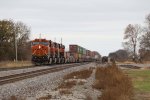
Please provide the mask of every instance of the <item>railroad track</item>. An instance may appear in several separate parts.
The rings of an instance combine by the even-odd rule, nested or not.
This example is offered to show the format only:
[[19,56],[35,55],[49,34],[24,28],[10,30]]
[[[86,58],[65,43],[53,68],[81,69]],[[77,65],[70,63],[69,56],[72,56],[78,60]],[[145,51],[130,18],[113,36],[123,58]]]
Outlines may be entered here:
[[54,67],[51,66],[50,68],[44,69],[33,71],[28,72],[24,73],[15,74],[7,76],[1,77],[0,78],[0,85],[2,85],[15,82],[21,80],[34,77],[50,73],[55,72],[69,68],[76,67],[82,65],[87,64],[89,63],[76,63],[74,64],[70,64],[56,65],[52,66]]

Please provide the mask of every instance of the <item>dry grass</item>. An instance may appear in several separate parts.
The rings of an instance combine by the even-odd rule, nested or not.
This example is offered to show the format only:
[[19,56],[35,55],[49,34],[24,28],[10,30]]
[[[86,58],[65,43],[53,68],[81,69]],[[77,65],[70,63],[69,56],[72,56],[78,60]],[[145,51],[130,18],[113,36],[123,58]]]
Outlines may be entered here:
[[150,64],[150,61],[143,61],[144,64]]
[[0,62],[0,68],[7,68],[20,67],[31,66],[34,65],[30,62],[32,61],[21,61],[15,62],[11,61],[8,61],[4,62]]
[[70,94],[72,93],[68,90],[70,89],[62,89],[58,92],[62,95],[66,94]]
[[[65,77],[64,75],[64,79],[63,77],[64,81],[58,88],[58,89],[62,88],[66,88],[70,89],[71,88],[78,83],[77,82],[76,80],[72,80],[68,81],[70,79],[85,79],[91,76],[91,75],[93,71],[93,69],[89,68],[91,69],[87,69],[79,71],[73,72],[69,74],[68,73]],[[80,86],[81,85],[85,84],[83,82],[79,82]]]
[[131,79],[127,76],[119,69],[114,65],[113,66],[103,67],[98,67],[96,70],[96,75],[95,73],[96,80],[93,86],[93,88],[100,89],[103,91],[101,97],[99,97],[99,100],[132,100],[133,94],[133,88],[132,84]]
[[[90,77],[91,73],[92,75],[93,69],[89,68],[91,69],[87,69],[79,71],[73,72],[69,74],[68,73],[65,77],[64,75],[63,82],[54,90],[58,90],[59,89],[61,94],[69,94],[72,93],[68,90],[70,89],[74,86],[77,85],[77,81],[78,80],[73,80],[76,79],[85,79],[89,77]],[[83,85],[85,83],[81,81],[81,82],[78,83],[79,85]]]
[[66,81],[68,82],[63,82],[59,87],[58,85],[58,89],[66,88],[69,89],[76,85],[76,81]]
[[[13,95],[9,97],[11,98],[9,100],[25,100],[25,99],[21,97],[17,97]],[[9,99],[1,99],[3,100],[7,100]]]
[[93,70],[94,69],[91,68],[87,69],[79,71],[74,72],[69,74],[64,77],[64,80],[69,79],[74,79],[72,78],[79,79],[85,79],[90,77],[93,71]]
[[[116,64],[130,64],[141,63],[139,62],[133,62],[131,59],[130,61],[118,62],[116,60]],[[142,61],[142,64],[150,64],[150,61]]]
[[17,97],[13,95],[12,97],[11,95],[11,100],[17,100]]
[[133,100],[150,100],[150,93],[149,92],[145,92],[137,91],[135,93],[135,98],[134,96],[135,99]]
[[150,68],[150,66],[146,67],[140,69],[144,69],[149,70]]
[[82,81],[80,81],[79,80],[78,85],[84,85],[86,83]]
[[36,100],[48,100],[52,98],[52,96],[50,95],[46,95],[48,96],[41,97],[38,99]]
[[92,97],[88,95],[86,95],[86,99],[84,100],[92,100]]

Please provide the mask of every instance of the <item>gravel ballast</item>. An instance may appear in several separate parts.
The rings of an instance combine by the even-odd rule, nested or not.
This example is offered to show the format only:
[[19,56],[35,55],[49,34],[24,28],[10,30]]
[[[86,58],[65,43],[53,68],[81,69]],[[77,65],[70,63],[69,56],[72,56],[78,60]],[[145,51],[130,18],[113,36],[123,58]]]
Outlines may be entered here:
[[0,77],[11,75],[16,74],[24,73],[28,72],[33,71],[44,69],[51,68],[51,66],[42,66],[44,67],[40,67],[26,68],[22,69],[10,70],[4,71],[0,71]]
[[73,68],[66,69],[62,71],[51,73],[44,75],[39,76],[32,78],[27,79],[13,83],[8,84],[0,86],[0,100],[3,99],[7,99],[5,100],[9,99],[14,96],[15,97],[20,99],[31,100],[36,100],[36,97],[42,93],[46,92],[44,91],[49,91],[53,89],[57,88],[58,85],[61,84],[61,83],[63,79],[61,78],[65,77],[63,76],[70,73],[76,71],[83,69],[90,68],[88,67],[93,67],[94,65],[94,63],[90,63],[90,64],[83,65]]

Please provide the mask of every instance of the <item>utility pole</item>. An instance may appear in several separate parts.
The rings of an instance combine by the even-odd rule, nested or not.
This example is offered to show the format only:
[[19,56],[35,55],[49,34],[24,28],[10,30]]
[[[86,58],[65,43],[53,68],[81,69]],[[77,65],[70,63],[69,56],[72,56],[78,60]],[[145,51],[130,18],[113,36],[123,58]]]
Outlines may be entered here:
[[39,35],[39,39],[41,39],[41,32]]
[[17,48],[17,36],[15,31],[15,47],[16,59],[16,63],[18,61]]
[[56,42],[56,37],[54,37],[54,42]]
[[61,39],[61,45],[62,43],[62,37]]

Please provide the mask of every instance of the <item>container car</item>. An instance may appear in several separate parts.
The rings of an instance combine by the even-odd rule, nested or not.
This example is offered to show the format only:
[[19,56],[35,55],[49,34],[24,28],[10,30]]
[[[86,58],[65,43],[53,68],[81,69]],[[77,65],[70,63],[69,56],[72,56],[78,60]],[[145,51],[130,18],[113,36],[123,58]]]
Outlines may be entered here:
[[50,40],[42,39],[36,39],[32,41],[31,40],[32,57],[32,61],[35,63],[50,64],[67,63],[80,62],[91,61],[95,61],[99,59],[100,57],[99,53],[95,51],[91,51],[86,49],[81,46],[74,44],[69,45],[69,51],[65,51],[65,46],[61,43],[54,42]]
[[77,45],[69,45],[69,51],[73,53],[79,53],[80,51],[80,47]]

